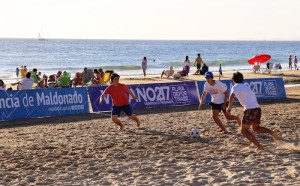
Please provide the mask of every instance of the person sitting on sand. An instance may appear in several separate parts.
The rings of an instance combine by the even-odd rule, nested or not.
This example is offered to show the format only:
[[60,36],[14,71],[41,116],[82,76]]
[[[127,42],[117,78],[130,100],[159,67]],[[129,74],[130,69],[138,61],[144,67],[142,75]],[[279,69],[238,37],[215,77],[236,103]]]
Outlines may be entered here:
[[178,71],[177,74],[179,77],[189,76],[188,75],[190,69],[190,66],[184,66],[182,71]]
[[244,136],[255,145],[256,145],[258,150],[262,150],[263,146],[258,142],[254,135],[253,135],[249,132],[249,128],[252,126],[253,131],[259,133],[267,133],[273,136],[275,142],[277,143],[279,139],[278,137],[277,130],[273,131],[267,128],[259,126],[260,124],[261,114],[261,110],[260,106],[257,101],[257,99],[254,93],[250,88],[250,87],[242,83],[244,79],[242,73],[238,72],[237,72],[233,74],[233,77],[234,85],[231,89],[231,93],[228,106],[226,110],[226,113],[230,113],[235,96],[237,97],[241,105],[244,107],[242,123],[242,131],[241,131]]
[[203,63],[202,69],[200,71],[200,75],[204,75],[205,73],[209,71],[209,67],[205,64],[207,63]]
[[212,114],[213,119],[215,122],[223,132],[227,133],[227,131],[222,122],[219,118],[219,112],[223,112],[227,120],[236,120],[239,126],[241,125],[240,117],[229,114],[231,113],[226,113],[226,109],[228,102],[228,95],[227,88],[226,84],[225,84],[220,81],[212,79],[214,78],[214,77],[212,72],[206,72],[205,75],[206,81],[204,85],[204,89],[203,92],[198,109],[200,110],[208,92],[211,96],[211,102],[210,102]]
[[47,84],[48,88],[55,88],[56,87],[55,74],[51,75],[50,74]]
[[91,69],[87,69],[89,68],[85,67],[83,73],[82,71],[82,75],[81,75],[83,79],[84,84],[86,84],[90,82],[90,80],[91,82],[94,76],[93,70]]
[[3,80],[1,78],[0,81],[0,91],[5,91],[6,90],[6,86]]
[[173,76],[174,72],[173,66],[171,66],[170,65],[169,70],[163,70],[161,74],[161,79],[163,76],[163,75],[167,76],[168,79],[170,76]]
[[102,68],[98,68],[100,69],[98,70],[100,74],[101,78],[103,78],[104,74],[105,74]]
[[23,90],[32,89],[32,87],[34,83],[34,79],[32,78],[31,77],[31,72],[27,72],[26,74],[26,78],[24,78],[19,82],[15,83],[11,83],[11,85],[18,85],[17,89],[19,90]]
[[98,70],[99,69],[94,69],[94,76],[92,80],[92,84],[95,85],[100,85],[101,80],[101,76]]
[[125,126],[118,118],[120,115],[121,111],[125,112],[128,117],[136,122],[138,128],[139,126],[140,128],[140,122],[136,115],[133,114],[132,111],[128,98],[128,93],[134,100],[138,99],[129,88],[129,87],[124,84],[119,83],[119,80],[120,76],[116,73],[112,73],[111,78],[111,82],[112,84],[107,87],[104,91],[100,97],[100,104],[102,103],[105,96],[110,95],[112,99],[113,104],[112,108],[111,117],[112,121],[120,127],[120,130],[124,130]]
[[83,80],[81,76],[81,73],[77,72],[76,71],[75,78],[72,80],[73,84],[72,82],[73,86],[73,87],[82,86],[83,86]]

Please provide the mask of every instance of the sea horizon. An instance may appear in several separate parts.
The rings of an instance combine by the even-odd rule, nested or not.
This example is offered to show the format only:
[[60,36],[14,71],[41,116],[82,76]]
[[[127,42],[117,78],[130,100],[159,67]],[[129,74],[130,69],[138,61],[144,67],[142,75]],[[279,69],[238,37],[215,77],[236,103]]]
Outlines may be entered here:
[[46,41],[42,41],[32,38],[2,38],[0,41],[1,46],[0,55],[0,62],[3,66],[0,70],[0,78],[6,80],[15,80],[15,69],[20,67],[26,65],[29,70],[36,68],[43,74],[49,75],[54,74],[59,70],[70,72],[73,77],[76,72],[82,72],[84,67],[91,68],[103,68],[104,70],[113,70],[122,76],[129,77],[142,76],[141,61],[145,55],[148,59],[148,64],[147,75],[154,76],[161,74],[162,70],[168,69],[170,65],[174,66],[176,71],[181,70],[184,62],[185,56],[189,56],[191,63],[191,73],[195,73],[196,69],[193,65],[197,54],[200,53],[203,60],[209,67],[209,71],[218,72],[221,63],[223,72],[246,71],[251,71],[252,66],[247,63],[247,60],[258,53],[269,53],[272,57],[270,61],[275,64],[281,63],[283,70],[288,69],[288,55],[297,55],[297,50],[300,55],[300,41],[272,41],[260,40],[261,41],[226,40],[158,40],[92,39],[56,39],[46,38]]

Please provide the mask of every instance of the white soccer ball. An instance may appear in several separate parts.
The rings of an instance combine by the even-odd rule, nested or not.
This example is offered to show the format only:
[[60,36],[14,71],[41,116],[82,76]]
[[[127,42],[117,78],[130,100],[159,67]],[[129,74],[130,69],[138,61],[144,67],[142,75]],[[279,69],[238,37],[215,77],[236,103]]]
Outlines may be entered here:
[[193,128],[190,133],[190,137],[193,138],[195,138],[200,137],[200,133],[198,129],[195,129]]

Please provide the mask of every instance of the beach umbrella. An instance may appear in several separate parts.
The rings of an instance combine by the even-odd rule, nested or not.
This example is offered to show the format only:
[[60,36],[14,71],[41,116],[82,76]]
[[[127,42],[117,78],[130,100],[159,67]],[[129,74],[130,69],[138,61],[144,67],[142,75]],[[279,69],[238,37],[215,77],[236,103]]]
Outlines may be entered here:
[[271,56],[268,54],[258,54],[254,56],[248,60],[248,63],[251,64],[255,64],[255,62],[258,62],[263,63],[271,59]]

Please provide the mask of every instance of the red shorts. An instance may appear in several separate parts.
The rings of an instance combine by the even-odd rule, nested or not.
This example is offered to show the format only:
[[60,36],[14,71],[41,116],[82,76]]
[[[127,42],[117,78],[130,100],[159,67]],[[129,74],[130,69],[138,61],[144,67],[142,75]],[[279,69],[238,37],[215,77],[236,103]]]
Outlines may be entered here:
[[242,124],[244,124],[248,125],[252,123],[255,123],[260,124],[261,114],[261,108],[254,108],[252,109],[248,109],[243,112],[244,116],[243,114]]

